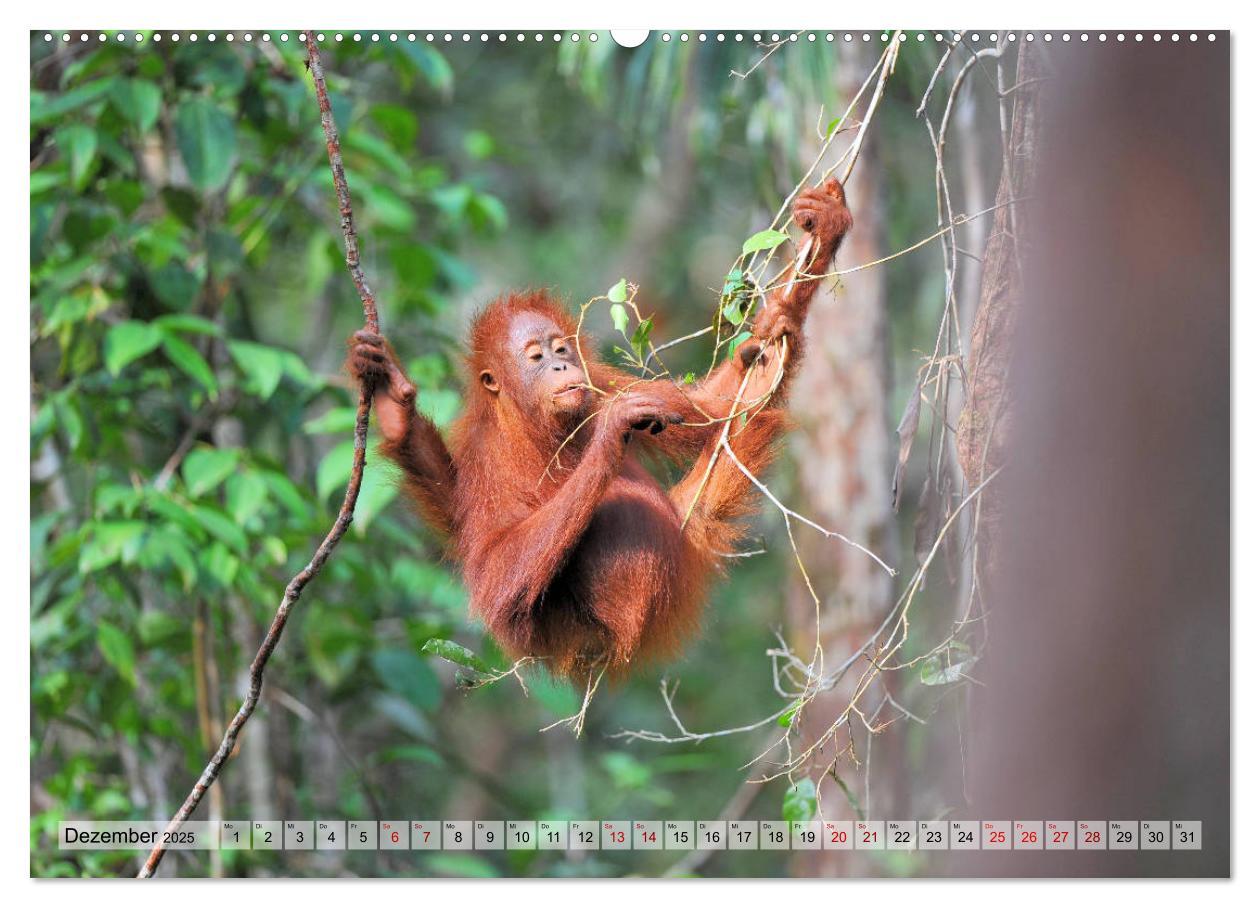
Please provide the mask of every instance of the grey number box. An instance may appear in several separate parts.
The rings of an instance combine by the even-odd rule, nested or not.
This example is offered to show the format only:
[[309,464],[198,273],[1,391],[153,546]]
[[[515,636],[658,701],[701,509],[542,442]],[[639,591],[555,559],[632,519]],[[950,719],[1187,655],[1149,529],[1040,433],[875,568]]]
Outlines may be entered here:
[[787,821],[760,821],[759,826],[761,845],[762,850],[788,850],[790,846],[790,832]]
[[633,833],[631,821],[610,821],[606,820],[600,822],[600,847],[604,850],[630,850],[632,846],[632,839]]
[[378,825],[378,837],[379,845],[382,850],[409,850],[409,826],[408,821],[380,821]]
[[537,821],[538,848],[542,850],[565,850],[569,848],[569,824],[561,821]]
[[251,848],[250,839],[250,829],[249,824],[243,821],[220,821],[220,848],[224,850],[247,850]]
[[347,841],[349,850],[378,850],[378,827],[375,821],[368,822],[364,821],[349,821],[347,825]]
[[284,850],[313,850],[315,846],[315,838],[314,821],[302,820],[304,821],[284,821]]
[[950,821],[949,828],[950,850],[978,850],[980,846],[981,831],[979,821],[957,821]]
[[1142,821],[1139,826],[1139,835],[1140,843],[1139,847],[1143,850],[1170,850],[1170,821]]
[[1044,846],[1046,850],[1076,850],[1076,823],[1072,821],[1045,821],[1045,839]]
[[504,850],[504,821],[474,821],[474,847],[478,850]]
[[568,846],[570,850],[598,850],[600,846],[600,824],[593,820],[579,821],[575,820],[569,823]]
[[1095,821],[1077,821],[1077,833],[1076,842],[1078,850],[1107,850],[1107,831],[1105,821]]
[[409,822],[410,830],[410,843],[411,850],[441,850],[441,820],[413,820]]
[[506,822],[505,837],[507,850],[535,850],[538,846],[538,836],[537,823],[533,821],[510,821]]
[[852,850],[854,846],[854,821],[822,821],[822,844],[824,850]]
[[727,836],[726,823],[722,821],[697,821],[697,830],[696,847],[701,850],[722,850],[726,848]]
[[442,850],[471,850],[473,846],[473,838],[472,821],[459,821],[443,820],[442,825]]
[[633,850],[663,850],[664,842],[663,821],[634,821],[632,825],[633,833]]
[[791,835],[792,841],[791,846],[793,850],[820,850],[822,846],[822,821],[792,821],[791,826]]
[[1202,821],[1172,821],[1172,850],[1202,850]]
[[1138,823],[1134,821],[1109,821],[1107,825],[1108,833],[1108,848],[1112,850],[1138,850]]
[[666,820],[664,824],[664,840],[665,848],[669,850],[693,850],[696,846],[696,837],[695,822],[688,820]]
[[1011,821],[992,820],[994,821],[981,821],[981,849],[986,850],[1009,850],[1011,846]]
[[890,850],[914,850],[916,846],[916,824],[911,821],[891,821],[886,821],[886,847]]
[[729,850],[758,850],[759,842],[757,822],[748,820],[727,821],[727,846]]
[[947,821],[940,820],[938,821],[920,821],[918,825],[918,849],[923,850],[949,850],[949,827]]
[[1015,850],[1042,850],[1044,843],[1044,821],[1020,820],[1014,821],[1013,844]]
[[315,825],[315,831],[316,849],[321,850],[346,850],[346,821],[322,821],[316,820]]
[[886,844],[885,840],[886,832],[884,821],[867,821],[856,821],[854,834],[855,842],[855,849],[860,850],[883,850]]
[[252,829],[252,847],[256,850],[280,850],[283,845],[283,836],[282,821],[255,821],[251,823]]

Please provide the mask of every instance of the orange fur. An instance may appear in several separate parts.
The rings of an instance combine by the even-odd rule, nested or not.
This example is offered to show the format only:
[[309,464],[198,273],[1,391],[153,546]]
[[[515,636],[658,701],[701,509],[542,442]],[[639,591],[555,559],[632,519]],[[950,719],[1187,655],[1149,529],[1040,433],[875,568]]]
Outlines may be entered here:
[[[374,380],[380,425],[402,425],[381,448],[403,468],[405,485],[425,518],[446,537],[470,591],[470,608],[509,655],[539,657],[553,673],[582,682],[605,667],[614,678],[640,663],[674,654],[696,632],[708,586],[741,537],[743,519],[754,510],[753,484],[726,453],[713,457],[738,390],[744,385],[742,401],[725,437],[739,462],[755,476],[769,467],[786,424],[783,403],[800,354],[800,328],[818,282],[851,222],[841,189],[833,183],[801,194],[793,211],[798,225],[810,231],[811,255],[792,286],[775,292],[755,324],[755,339],[698,385],[682,386],[666,381],[644,382],[599,361],[594,344],[577,336],[575,319],[544,290],[509,294],[492,303],[471,325],[467,363],[469,382],[465,410],[451,431],[449,451],[434,426],[414,410],[415,391],[383,338],[361,334],[352,339],[351,372]],[[582,410],[555,410],[544,392],[583,372],[569,343],[578,344],[594,391],[581,391]],[[640,462],[649,453],[693,466],[674,488],[665,490]],[[521,324],[544,327],[552,339],[545,355],[531,339],[536,367],[510,341]],[[657,436],[641,430],[649,426],[665,427]]]

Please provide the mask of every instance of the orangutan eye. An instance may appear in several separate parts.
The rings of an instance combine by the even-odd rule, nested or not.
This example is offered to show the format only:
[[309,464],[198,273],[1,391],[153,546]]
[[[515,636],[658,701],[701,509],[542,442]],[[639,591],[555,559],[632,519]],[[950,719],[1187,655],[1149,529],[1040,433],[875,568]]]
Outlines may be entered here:
[[543,354],[541,347],[538,344],[534,344],[525,350],[528,359],[535,362],[542,360]]
[[566,346],[564,344],[560,344],[560,345],[556,347],[554,352],[558,355],[566,355],[568,351]]

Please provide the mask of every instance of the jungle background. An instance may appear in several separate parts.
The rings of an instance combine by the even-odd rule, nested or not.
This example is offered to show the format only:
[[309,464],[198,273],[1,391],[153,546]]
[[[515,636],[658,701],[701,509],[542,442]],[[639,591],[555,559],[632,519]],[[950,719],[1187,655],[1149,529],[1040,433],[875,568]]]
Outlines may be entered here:
[[[768,501],[707,609],[704,631],[681,659],[597,694],[580,738],[554,723],[579,709],[581,694],[533,673],[467,691],[453,666],[422,651],[428,640],[454,640],[497,668],[507,664],[466,615],[465,591],[435,540],[398,497],[389,470],[372,454],[353,528],[296,608],[238,750],[195,818],[944,818],[966,801],[963,734],[975,644],[950,630],[975,588],[961,569],[967,534],[936,536],[968,489],[946,435],[958,413],[962,373],[932,354],[962,348],[980,298],[981,263],[1001,171],[1016,53],[982,34],[946,60],[931,33],[903,46],[847,189],[857,223],[837,267],[859,266],[926,244],[828,284],[810,314],[807,360],[791,405],[797,425],[768,484],[785,506],[870,548],[899,572],[894,578],[858,549],[795,522],[790,545],[781,512]],[[297,37],[120,41],[113,32],[65,42],[31,34],[31,874],[41,876],[134,874],[136,853],[56,851],[59,819],[167,818],[182,800],[239,704],[248,665],[285,586],[332,522],[349,472],[355,391],[339,367],[361,311],[348,275],[316,103]],[[324,51],[367,274],[380,302],[383,326],[421,388],[420,405],[441,427],[459,411],[461,337],[472,313],[507,288],[550,287],[576,307],[628,278],[659,342],[711,325],[732,263],[795,187],[887,44],[801,36],[652,40],[630,51],[609,39],[528,41],[354,40],[349,33]],[[164,875],[777,875],[827,873],[911,875],[929,868],[926,853],[547,853],[254,853],[169,853]],[[798,722],[767,650],[809,652],[816,640],[838,662],[858,651],[940,539],[955,547],[923,579],[906,650],[923,659],[880,694],[869,723],[850,722],[811,772],[747,784],[769,732],[808,735],[839,703],[823,698]],[[955,215],[971,215],[942,266],[939,138]],[[732,732],[671,743],[618,732],[677,733],[661,697],[663,677],[689,730]],[[707,369],[714,344],[701,338],[666,354],[676,374]],[[613,359],[618,339],[606,305],[591,308],[587,322]],[[929,125],[951,105],[949,144]],[[778,713],[782,720],[746,733],[733,731]],[[928,363],[938,390],[923,391]]]

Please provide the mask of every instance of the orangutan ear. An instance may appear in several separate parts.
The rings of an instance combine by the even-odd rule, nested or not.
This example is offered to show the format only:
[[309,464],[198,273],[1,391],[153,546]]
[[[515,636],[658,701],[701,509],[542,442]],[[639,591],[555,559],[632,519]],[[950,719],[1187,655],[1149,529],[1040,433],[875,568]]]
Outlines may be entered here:
[[480,380],[482,384],[486,389],[495,394],[499,393],[499,386],[492,373],[488,370],[483,370],[480,374]]

